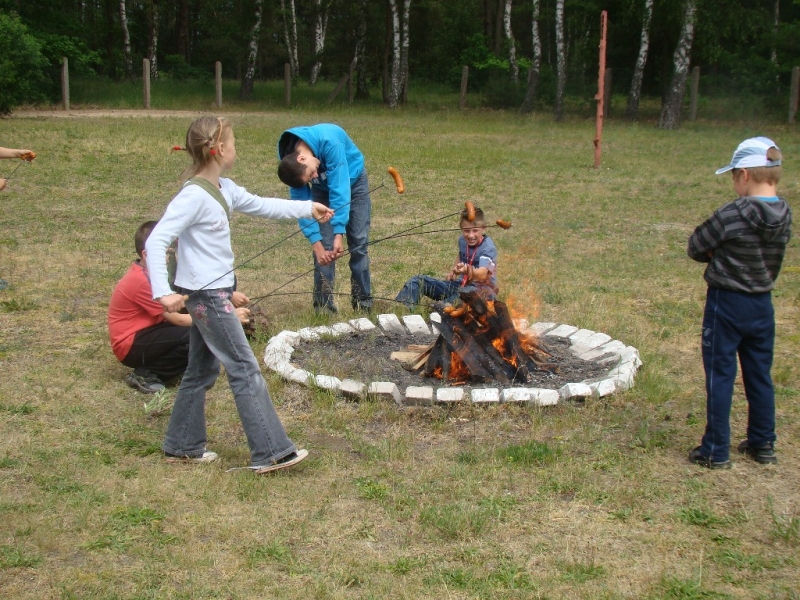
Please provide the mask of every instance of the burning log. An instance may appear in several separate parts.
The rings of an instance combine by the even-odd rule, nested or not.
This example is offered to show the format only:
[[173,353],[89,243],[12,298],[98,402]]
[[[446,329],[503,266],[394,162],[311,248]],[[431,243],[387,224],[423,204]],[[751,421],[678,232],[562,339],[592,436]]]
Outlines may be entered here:
[[437,326],[441,334],[431,348],[421,355],[414,365],[414,370],[424,367],[424,375],[461,383],[468,381],[483,382],[496,381],[501,383],[528,382],[534,371],[541,370],[553,371],[557,366],[546,362],[552,356],[536,339],[521,334],[516,330],[506,305],[499,301],[485,301],[475,292],[461,294],[462,305],[455,309],[451,307],[436,307],[441,317],[441,324]]

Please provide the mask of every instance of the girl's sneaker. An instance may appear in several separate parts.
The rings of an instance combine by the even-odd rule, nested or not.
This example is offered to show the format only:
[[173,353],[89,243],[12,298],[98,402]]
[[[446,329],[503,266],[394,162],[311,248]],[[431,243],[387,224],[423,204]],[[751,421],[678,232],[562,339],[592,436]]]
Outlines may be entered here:
[[219,459],[218,455],[214,452],[206,450],[201,456],[194,457],[174,455],[166,453],[165,454],[166,461],[170,463],[210,463]]
[[257,474],[263,474],[271,472],[296,465],[307,457],[309,453],[306,449],[298,449],[296,452],[289,455],[271,465],[256,467],[249,467]]
[[775,454],[773,442],[760,447],[751,447],[748,441],[744,439],[738,446],[738,451],[741,453],[746,455],[755,461],[762,464],[773,464],[777,463],[777,458]]

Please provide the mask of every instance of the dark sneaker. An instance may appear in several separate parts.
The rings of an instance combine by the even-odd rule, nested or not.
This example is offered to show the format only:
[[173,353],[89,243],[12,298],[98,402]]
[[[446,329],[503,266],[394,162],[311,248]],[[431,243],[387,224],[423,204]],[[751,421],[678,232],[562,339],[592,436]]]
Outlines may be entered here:
[[748,441],[744,439],[738,446],[738,451],[741,453],[746,455],[755,461],[762,464],[773,464],[777,463],[777,458],[775,454],[773,443],[769,443],[760,447],[751,447]]
[[165,388],[164,384],[155,376],[143,376],[132,372],[132,373],[127,376],[125,382],[131,387],[143,393],[153,394],[164,390]]
[[702,455],[701,450],[701,446],[698,446],[691,451],[688,458],[690,462],[712,469],[731,469],[731,464],[729,460],[723,461],[714,461],[709,458]]

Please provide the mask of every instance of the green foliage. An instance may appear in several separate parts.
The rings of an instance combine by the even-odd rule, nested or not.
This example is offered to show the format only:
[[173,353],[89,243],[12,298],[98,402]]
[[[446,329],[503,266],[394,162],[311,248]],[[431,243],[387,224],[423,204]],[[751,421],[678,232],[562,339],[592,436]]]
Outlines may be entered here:
[[41,45],[41,51],[48,61],[53,70],[57,70],[61,65],[64,57],[68,58],[68,65],[70,76],[76,75],[81,76],[96,76],[95,68],[101,64],[101,56],[99,52],[90,50],[82,40],[73,36],[49,34],[37,34],[37,38]]
[[24,103],[33,103],[45,100],[49,83],[44,71],[48,62],[42,53],[40,44],[28,31],[26,27],[15,13],[0,13],[0,115],[8,114],[17,106]]
[[195,67],[189,65],[183,56],[179,55],[168,55],[163,60],[161,64],[161,73],[167,74],[173,79],[179,81],[210,81],[212,78],[212,73],[208,70]]

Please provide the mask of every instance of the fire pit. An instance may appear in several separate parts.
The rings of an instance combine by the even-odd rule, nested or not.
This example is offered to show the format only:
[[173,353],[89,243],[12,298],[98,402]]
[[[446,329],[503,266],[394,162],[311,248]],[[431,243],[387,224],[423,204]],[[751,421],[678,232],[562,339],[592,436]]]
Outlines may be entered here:
[[[637,368],[642,364],[637,350],[605,334],[565,324],[539,323],[529,326],[525,321],[513,320],[501,309],[466,317],[443,310],[431,314],[429,323],[419,315],[398,316],[393,314],[378,314],[377,325],[365,317],[328,326],[302,328],[298,331],[283,331],[269,340],[264,357],[265,365],[287,380],[336,392],[353,399],[369,396],[389,399],[400,405],[428,405],[470,401],[474,403],[524,402],[540,405],[553,405],[568,399],[598,398],[632,387]],[[338,338],[359,337],[363,340],[370,335],[390,348],[396,340],[403,340],[405,345],[384,351],[406,364],[406,370],[424,371],[428,378],[419,377],[420,385],[400,385],[394,380],[360,381],[355,377],[338,378],[299,367],[291,361],[296,348],[306,344],[323,344]],[[535,374],[558,368],[547,348],[552,346],[564,347],[572,362],[583,362],[592,367],[595,376],[574,381],[561,382],[556,390],[541,384]],[[469,373],[467,378],[451,365],[458,362],[465,347],[470,347],[465,356],[471,356],[476,347],[481,350],[480,358],[460,359]],[[370,361],[370,357],[357,355],[360,361]],[[477,313],[485,310],[478,302]],[[497,331],[486,336],[494,326]]]

